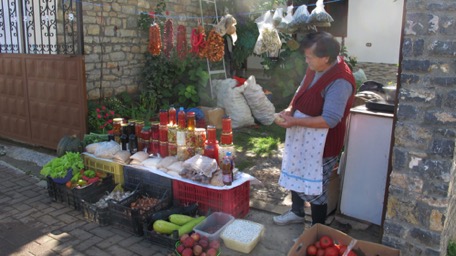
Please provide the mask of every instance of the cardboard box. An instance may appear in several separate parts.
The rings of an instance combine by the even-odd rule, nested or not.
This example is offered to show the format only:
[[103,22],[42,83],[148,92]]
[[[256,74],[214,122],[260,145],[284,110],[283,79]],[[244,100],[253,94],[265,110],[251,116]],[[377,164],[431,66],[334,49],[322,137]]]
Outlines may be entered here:
[[[352,237],[342,232],[322,224],[316,224],[309,229],[303,232],[296,242],[292,247],[288,253],[288,256],[305,256],[307,247],[317,241],[320,237],[324,235],[328,235],[338,243],[348,245],[353,239]],[[359,240],[358,240],[354,247],[354,252],[358,252],[358,255],[375,256],[375,255],[390,256],[400,256],[400,251],[380,244]]]

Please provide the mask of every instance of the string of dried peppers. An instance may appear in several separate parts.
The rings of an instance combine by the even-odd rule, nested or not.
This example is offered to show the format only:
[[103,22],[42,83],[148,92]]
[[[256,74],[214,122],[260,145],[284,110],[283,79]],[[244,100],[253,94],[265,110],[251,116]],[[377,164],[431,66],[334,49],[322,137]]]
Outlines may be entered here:
[[206,58],[207,56],[206,41],[206,35],[203,27],[202,26],[198,26],[197,28],[192,29],[191,40],[191,52],[195,54],[199,57],[202,58]]
[[186,57],[187,53],[187,44],[186,31],[186,27],[183,25],[179,25],[177,31],[176,47],[177,51],[178,57],[182,59]]
[[158,24],[154,23],[154,24],[150,26],[149,31],[149,41],[148,50],[152,55],[156,56],[160,54],[162,45],[161,37],[160,32],[160,28]]
[[221,61],[224,56],[224,40],[222,36],[215,31],[213,28],[209,34],[206,44],[207,52],[207,58],[212,62],[216,62]]
[[174,46],[174,42],[173,25],[173,21],[170,19],[168,19],[165,23],[163,41],[164,41],[163,50],[165,56],[169,58],[170,56],[170,54]]

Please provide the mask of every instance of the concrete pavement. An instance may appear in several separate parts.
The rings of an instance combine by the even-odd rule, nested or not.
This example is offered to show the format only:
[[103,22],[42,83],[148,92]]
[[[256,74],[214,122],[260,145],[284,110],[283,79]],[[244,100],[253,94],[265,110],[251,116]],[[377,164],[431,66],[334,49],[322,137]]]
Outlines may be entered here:
[[[47,195],[46,182],[37,178],[37,174],[41,168],[39,161],[43,164],[54,156],[25,148],[3,143],[6,149],[7,154],[0,157],[0,256],[7,255],[136,255],[174,255],[173,250],[155,245],[142,237],[136,236],[112,226],[99,226],[95,223],[88,222],[79,211],[74,210],[61,203],[55,202]],[[304,228],[302,224],[296,224],[288,226],[277,226],[272,223],[272,217],[276,214],[250,208],[250,213],[244,218],[263,224],[265,228],[265,234],[256,247],[249,255],[286,255],[293,244],[292,240],[300,235]],[[244,254],[233,251],[222,246],[222,255],[240,256]]]

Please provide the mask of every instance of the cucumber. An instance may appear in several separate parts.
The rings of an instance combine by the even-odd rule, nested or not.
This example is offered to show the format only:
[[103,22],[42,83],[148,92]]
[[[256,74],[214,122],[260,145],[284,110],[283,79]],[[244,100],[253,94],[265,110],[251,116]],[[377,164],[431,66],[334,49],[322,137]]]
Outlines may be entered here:
[[171,214],[169,217],[169,221],[177,225],[183,225],[190,221],[194,219],[193,217],[187,215],[181,214]]
[[192,220],[181,226],[180,227],[178,230],[179,237],[183,235],[191,232],[195,226],[202,222],[206,217],[205,216],[201,216],[196,218],[195,218]]
[[171,234],[174,230],[178,230],[182,227],[180,226],[164,220],[158,220],[153,223],[153,230],[159,233],[166,234]]

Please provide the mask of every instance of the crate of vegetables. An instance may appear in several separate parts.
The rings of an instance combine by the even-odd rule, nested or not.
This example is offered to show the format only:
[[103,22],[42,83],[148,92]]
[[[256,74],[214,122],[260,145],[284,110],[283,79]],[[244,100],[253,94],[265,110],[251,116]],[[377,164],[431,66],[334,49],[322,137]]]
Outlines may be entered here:
[[130,232],[141,237],[144,234],[143,229],[143,223],[147,217],[155,212],[171,207],[170,193],[168,189],[158,185],[150,189],[147,192],[141,189],[135,191],[132,196],[121,201],[112,200],[108,201],[111,224],[112,224],[122,229]]

